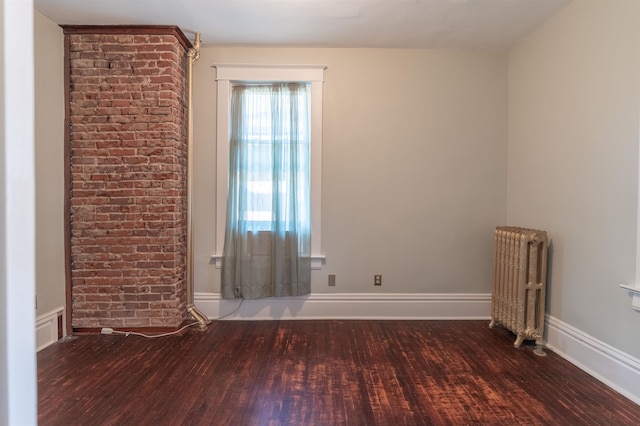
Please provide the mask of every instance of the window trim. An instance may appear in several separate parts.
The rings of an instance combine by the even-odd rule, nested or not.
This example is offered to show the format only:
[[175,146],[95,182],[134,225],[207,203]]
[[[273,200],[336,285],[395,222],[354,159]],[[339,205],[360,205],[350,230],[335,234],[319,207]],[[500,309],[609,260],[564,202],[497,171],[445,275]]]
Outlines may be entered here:
[[311,162],[310,178],[311,190],[311,269],[320,269],[325,262],[325,257],[322,253],[321,237],[322,167],[322,115],[324,75],[325,65],[266,65],[244,64],[213,64],[217,71],[216,152],[216,237],[215,254],[211,256],[217,268],[221,268],[222,264],[225,230],[228,184],[229,162],[229,122],[231,91],[231,84],[236,83],[258,82],[262,83],[277,82],[308,82],[311,88],[311,132],[310,136]]
[[640,153],[639,151],[638,164],[638,172],[637,189],[638,193],[637,200],[636,237],[635,275],[635,282],[630,284],[620,284],[620,287],[628,291],[628,292],[632,297],[632,308],[636,311],[640,312]]

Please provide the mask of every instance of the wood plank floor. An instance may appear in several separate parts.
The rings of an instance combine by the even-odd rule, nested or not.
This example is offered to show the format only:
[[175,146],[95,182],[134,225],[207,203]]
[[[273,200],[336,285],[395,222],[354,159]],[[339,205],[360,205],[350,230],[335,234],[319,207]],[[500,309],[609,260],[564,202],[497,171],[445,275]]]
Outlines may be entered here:
[[40,425],[464,425],[468,424],[509,425],[640,425],[640,407],[548,350],[548,357],[536,357],[531,346],[513,349],[513,335],[503,328],[488,329],[488,321],[215,321],[204,333],[191,328],[181,336],[146,339],[134,336],[81,336],[68,338],[38,353],[39,421]]

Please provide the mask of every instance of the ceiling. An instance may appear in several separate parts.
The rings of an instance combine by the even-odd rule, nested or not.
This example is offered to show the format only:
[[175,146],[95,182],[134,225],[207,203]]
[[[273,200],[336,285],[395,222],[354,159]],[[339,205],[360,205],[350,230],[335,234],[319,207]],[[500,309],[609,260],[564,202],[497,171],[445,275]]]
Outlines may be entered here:
[[35,8],[58,24],[91,25],[176,25],[191,39],[200,31],[203,46],[226,45],[325,47],[373,47],[474,49],[503,50],[512,47],[538,26],[568,4],[572,0],[35,0]]

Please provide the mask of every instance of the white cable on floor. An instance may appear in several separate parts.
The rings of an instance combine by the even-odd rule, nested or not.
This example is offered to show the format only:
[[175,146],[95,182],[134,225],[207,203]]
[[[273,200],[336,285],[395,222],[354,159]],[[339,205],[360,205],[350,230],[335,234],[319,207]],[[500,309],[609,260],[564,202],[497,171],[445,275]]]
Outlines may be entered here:
[[[112,328],[105,327],[101,329],[101,334],[106,335],[116,334],[125,336],[134,335],[147,338],[153,338],[164,337],[177,334],[181,332],[187,328],[199,324],[199,322],[194,322],[186,325],[176,331],[154,335],[150,335],[142,333],[131,331],[119,331]],[[243,303],[244,299],[240,299],[240,302],[234,310],[228,314],[214,319],[209,320],[208,324],[212,321],[220,320],[231,316],[237,312]]]
[[181,332],[187,328],[199,324],[197,321],[192,323],[188,324],[177,330],[172,332],[164,333],[156,335],[150,335],[142,333],[131,331],[122,331],[114,330],[111,328],[101,328],[101,334],[107,335],[111,334],[126,335],[124,336],[134,335],[143,337],[148,338],[152,338],[163,337],[173,335]]

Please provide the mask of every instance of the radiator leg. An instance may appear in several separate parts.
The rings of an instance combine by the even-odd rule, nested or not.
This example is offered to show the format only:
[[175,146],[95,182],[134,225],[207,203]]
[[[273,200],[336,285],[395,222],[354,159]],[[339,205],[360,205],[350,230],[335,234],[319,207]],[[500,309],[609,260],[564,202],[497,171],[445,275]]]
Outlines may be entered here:
[[514,347],[519,348],[523,341],[524,341],[524,337],[520,332],[519,334],[518,332],[517,337],[514,343]]

